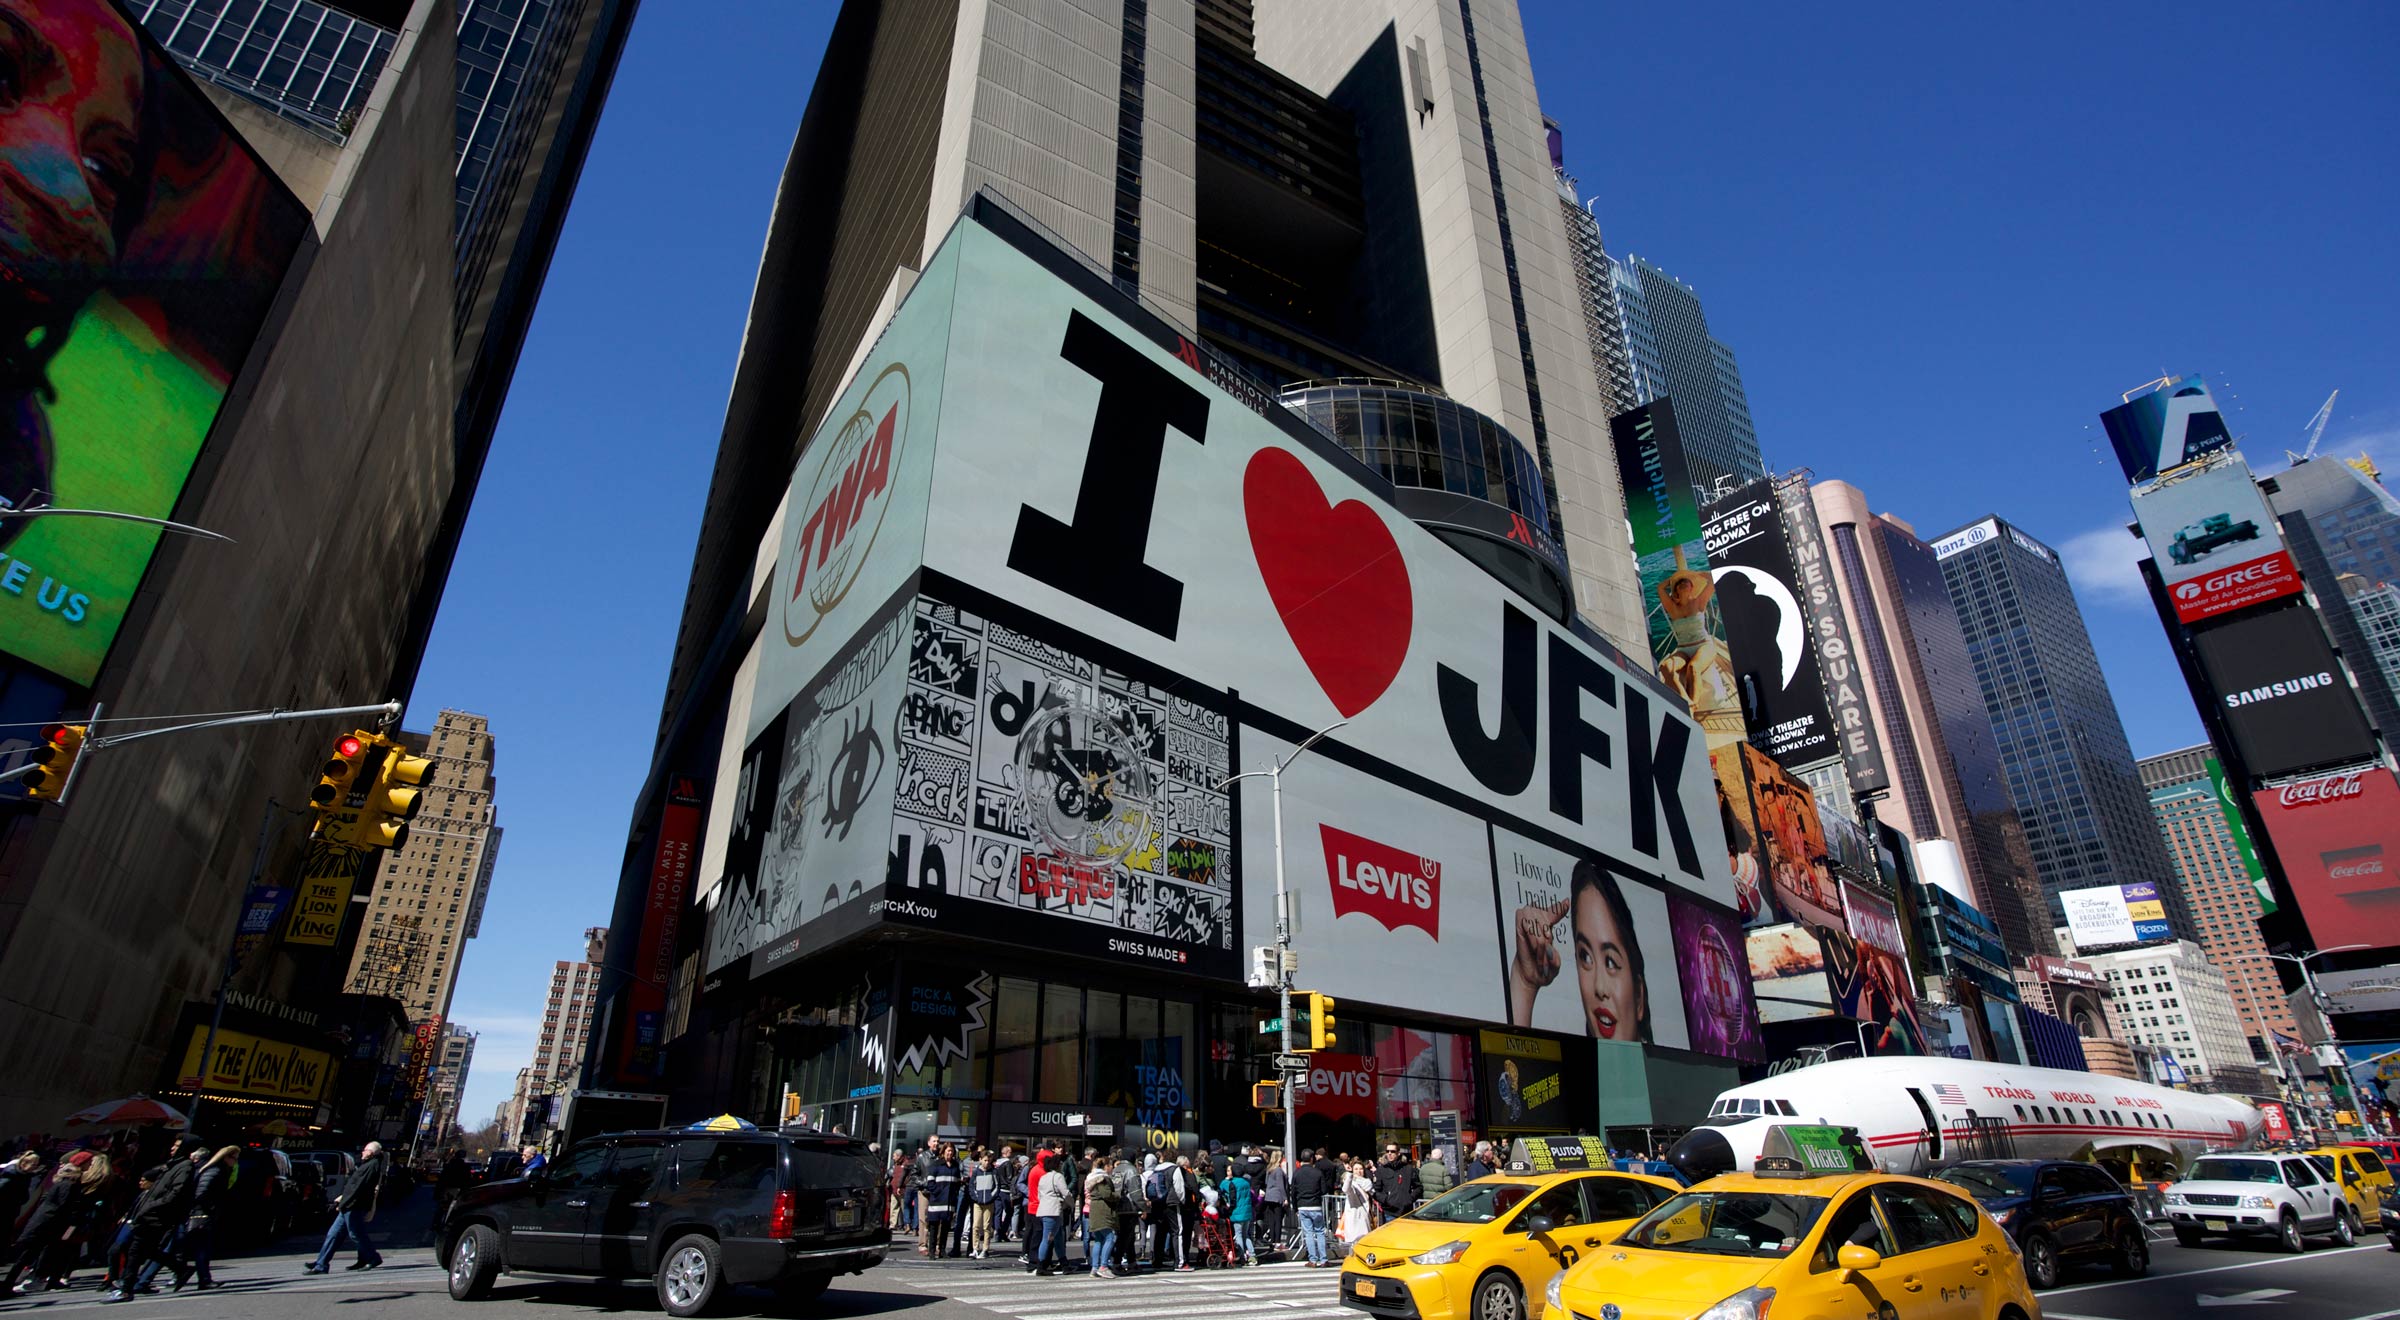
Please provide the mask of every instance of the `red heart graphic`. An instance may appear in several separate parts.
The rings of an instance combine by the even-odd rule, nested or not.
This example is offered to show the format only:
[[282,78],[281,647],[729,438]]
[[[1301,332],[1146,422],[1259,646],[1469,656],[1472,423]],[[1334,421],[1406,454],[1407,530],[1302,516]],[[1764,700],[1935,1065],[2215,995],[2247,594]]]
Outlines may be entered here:
[[1246,466],[1243,489],[1248,534],[1267,590],[1286,629],[1309,670],[1342,716],[1352,717],[1375,702],[1393,683],[1404,661],[1413,628],[1412,590],[1400,549],[1381,515],[1359,500],[1329,506],[1318,483],[1294,453],[1272,448],[1259,451]]

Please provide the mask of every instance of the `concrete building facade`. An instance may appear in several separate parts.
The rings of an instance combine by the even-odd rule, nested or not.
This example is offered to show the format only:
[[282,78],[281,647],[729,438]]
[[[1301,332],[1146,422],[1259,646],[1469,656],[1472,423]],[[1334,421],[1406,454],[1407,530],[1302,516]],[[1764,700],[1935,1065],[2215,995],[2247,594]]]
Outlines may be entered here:
[[439,1148],[456,1140],[461,1128],[459,1103],[468,1079],[477,1038],[477,1033],[445,1023],[436,1072],[430,1088],[425,1116],[421,1124],[420,1148]]
[[477,937],[503,831],[496,821],[496,751],[486,718],[445,708],[429,734],[405,734],[402,739],[434,763],[422,786],[419,814],[411,823],[405,845],[378,856],[364,924],[344,988],[353,993],[382,993],[400,1001],[412,1022],[446,1021],[467,940]]
[[2108,981],[2121,1034],[2132,1044],[2153,1047],[2174,1061],[2197,1089],[2231,1093],[2260,1093],[2268,1088],[2251,1054],[2226,976],[2193,940],[2179,939],[2168,944],[2081,956]]
[[577,1082],[598,997],[599,980],[608,940],[608,930],[596,927],[585,930],[587,954],[582,962],[558,961],[554,967],[531,1068],[532,1080],[541,1084],[545,1092],[565,1090]]
[[2262,906],[2206,766],[2213,749],[2205,744],[2145,758],[2137,764],[2190,909],[2198,940],[2226,980],[2254,1058],[2266,1067],[2273,1068],[2273,1032],[2298,1040],[2298,1030],[2258,924]]
[[1894,784],[1878,810],[1918,843],[1946,839],[1956,844],[1978,909],[1994,922],[2011,956],[2020,959],[2047,947],[2048,918],[2024,830],[2006,782],[1983,694],[1936,557],[1906,522],[1872,511],[1864,492],[1846,482],[1828,479],[1811,488],[1840,599],[1863,663],[1866,697]]
[[[379,76],[338,140],[211,83],[202,87],[269,168],[309,207],[314,221],[261,338],[235,381],[172,518],[227,534],[232,541],[163,540],[104,667],[75,701],[130,715],[351,705],[384,699],[403,650],[402,606],[419,590],[437,519],[459,481],[450,431],[454,384],[449,354],[449,95],[455,14],[448,0],[423,0],[409,7]],[[160,1088],[176,1022],[214,994],[266,822],[266,875],[293,875],[307,842],[268,802],[303,797],[335,731],[327,724],[279,723],[160,737],[134,753],[88,755],[66,807],[0,816],[0,1048],[13,1063],[0,1083],[0,1131],[46,1130],[93,1098]],[[332,951],[281,950],[246,967],[240,988],[277,1002],[299,993],[318,1011],[339,986],[354,924]]]
[[2124,730],[2063,566],[2054,550],[2001,519],[1987,517],[1932,542],[1981,690],[2010,795],[2022,823],[2053,926],[2064,925],[2061,891],[2140,881],[2157,882],[2173,933],[2184,940],[2193,934],[2190,914],[2157,830]]

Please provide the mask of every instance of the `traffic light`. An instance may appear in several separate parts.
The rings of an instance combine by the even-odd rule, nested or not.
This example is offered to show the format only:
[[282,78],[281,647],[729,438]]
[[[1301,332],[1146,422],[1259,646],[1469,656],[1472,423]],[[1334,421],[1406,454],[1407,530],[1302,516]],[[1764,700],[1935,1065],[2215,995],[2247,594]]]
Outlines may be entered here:
[[320,779],[310,795],[311,806],[321,814],[340,810],[360,772],[371,735],[356,731],[338,737],[321,770]]
[[353,838],[362,847],[398,849],[406,844],[407,825],[421,807],[421,784],[434,766],[430,759],[411,754],[405,746],[390,738],[378,737],[374,740],[381,753]]
[[28,798],[45,801],[59,801],[88,735],[88,725],[53,724],[42,729],[39,744],[29,756],[39,768],[25,778]]
[[1336,1001],[1333,997],[1317,992],[1305,992],[1308,1003],[1308,1050],[1330,1050],[1337,1045],[1335,1009]]
[[1266,1111],[1278,1110],[1282,1108],[1282,1088],[1279,1083],[1270,1081],[1253,1083],[1252,1102],[1255,1109]]

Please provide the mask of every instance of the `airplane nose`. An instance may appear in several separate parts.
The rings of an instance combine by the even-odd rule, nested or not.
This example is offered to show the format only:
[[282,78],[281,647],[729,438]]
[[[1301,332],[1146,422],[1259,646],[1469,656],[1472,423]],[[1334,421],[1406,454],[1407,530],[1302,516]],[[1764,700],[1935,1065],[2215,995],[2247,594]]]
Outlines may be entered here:
[[1725,1137],[1716,1129],[1704,1127],[1692,1130],[1668,1152],[1667,1160],[1688,1183],[1696,1183],[1719,1174],[1736,1170],[1734,1151]]

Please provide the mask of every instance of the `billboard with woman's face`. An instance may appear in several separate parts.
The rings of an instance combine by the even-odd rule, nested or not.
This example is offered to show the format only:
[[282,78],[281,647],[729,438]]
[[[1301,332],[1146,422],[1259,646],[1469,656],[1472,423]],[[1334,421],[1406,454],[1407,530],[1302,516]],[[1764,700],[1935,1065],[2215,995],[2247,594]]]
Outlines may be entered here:
[[[168,518],[310,223],[308,211],[263,167],[200,92],[110,0],[0,0],[0,507],[69,507]],[[107,518],[51,516],[0,520],[0,649],[81,685],[96,675],[157,545],[159,528]]]

